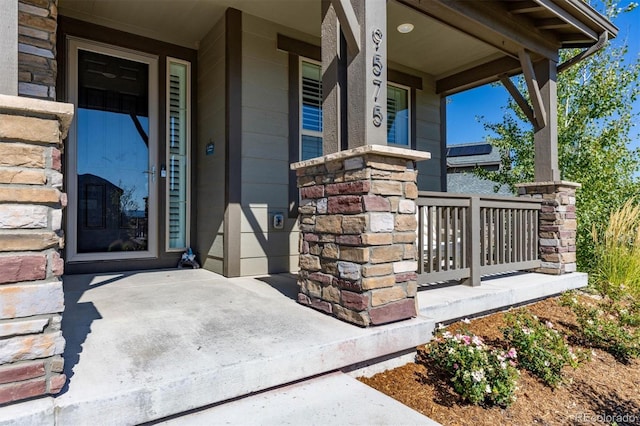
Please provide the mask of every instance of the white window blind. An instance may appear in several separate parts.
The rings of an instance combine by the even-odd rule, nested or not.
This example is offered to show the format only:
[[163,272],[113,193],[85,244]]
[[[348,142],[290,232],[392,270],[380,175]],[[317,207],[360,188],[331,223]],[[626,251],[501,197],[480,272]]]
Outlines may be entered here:
[[387,126],[387,143],[409,146],[409,119],[410,115],[409,106],[409,93],[408,89],[390,84],[387,84],[387,113],[388,117]]
[[321,69],[320,65],[305,61],[301,61],[301,126],[300,159],[305,160],[317,157],[322,156],[322,128],[323,124],[322,113],[322,92]]
[[188,102],[189,72],[189,64],[175,61],[169,60],[168,120],[167,173],[167,178],[166,182],[168,195],[168,249],[185,249],[188,245],[188,199],[189,177],[188,158],[189,136],[189,120],[190,108]]

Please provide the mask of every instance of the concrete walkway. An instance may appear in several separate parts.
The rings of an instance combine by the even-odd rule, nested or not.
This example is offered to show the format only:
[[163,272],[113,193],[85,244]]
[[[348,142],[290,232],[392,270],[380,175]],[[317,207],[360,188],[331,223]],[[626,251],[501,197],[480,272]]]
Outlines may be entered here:
[[[345,367],[410,349],[430,339],[434,325],[433,321],[420,318],[376,328],[364,329],[342,322],[298,304],[293,298],[297,292],[292,276],[228,279],[204,270],[168,270],[98,275],[65,276],[66,306],[62,330],[67,341],[65,356],[69,384],[60,396],[26,403],[21,412],[29,411],[38,424],[75,425],[137,424],[159,419],[341,369]],[[24,418],[18,424],[33,423]]]

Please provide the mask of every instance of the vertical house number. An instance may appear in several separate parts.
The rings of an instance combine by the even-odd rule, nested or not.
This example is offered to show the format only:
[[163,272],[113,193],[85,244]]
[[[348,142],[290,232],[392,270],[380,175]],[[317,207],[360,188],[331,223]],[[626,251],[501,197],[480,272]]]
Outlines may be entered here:
[[[384,118],[381,107],[378,101],[382,85],[382,80],[377,77],[381,76],[384,67],[381,54],[375,53],[373,56],[372,69],[374,89],[374,103],[372,120],[375,127],[381,127]],[[378,27],[372,31],[372,40],[375,46],[376,53],[378,51],[383,40],[383,33]]]

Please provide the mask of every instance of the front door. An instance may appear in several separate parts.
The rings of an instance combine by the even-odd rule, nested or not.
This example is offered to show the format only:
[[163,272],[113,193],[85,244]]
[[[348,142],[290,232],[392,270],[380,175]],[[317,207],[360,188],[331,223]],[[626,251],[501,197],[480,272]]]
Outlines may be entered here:
[[67,261],[78,261],[130,259],[157,257],[157,176],[156,163],[158,145],[157,100],[158,57],[78,39],[68,39],[68,98],[76,107],[75,119],[69,133],[68,156],[68,188],[69,196]]

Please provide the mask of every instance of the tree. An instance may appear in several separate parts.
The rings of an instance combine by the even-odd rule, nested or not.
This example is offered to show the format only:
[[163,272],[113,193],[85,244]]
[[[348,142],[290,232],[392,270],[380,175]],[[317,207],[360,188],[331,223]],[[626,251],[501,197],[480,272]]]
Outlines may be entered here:
[[[558,102],[558,146],[559,164],[563,180],[582,183],[582,187],[577,193],[578,231],[578,262],[580,269],[589,270],[592,265],[593,256],[592,227],[601,227],[611,211],[623,205],[626,200],[640,193],[640,183],[635,175],[640,169],[640,150],[630,150],[629,144],[633,139],[632,131],[639,114],[633,112],[632,105],[640,93],[640,58],[638,54],[630,63],[625,57],[628,48],[625,42],[618,45],[610,44],[591,57],[559,74],[557,82]],[[490,172],[477,170],[476,174],[501,184],[507,184],[513,187],[516,183],[533,181],[534,159],[533,129],[513,99],[509,100],[501,123],[484,123],[485,129],[494,134],[487,139],[504,153],[500,171]],[[629,12],[638,6],[633,2],[623,9],[618,7],[618,0],[604,0],[598,4],[600,11],[612,21],[620,14]],[[561,52],[561,62],[577,54],[577,49]],[[523,78],[519,77],[517,83],[525,94]]]

